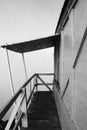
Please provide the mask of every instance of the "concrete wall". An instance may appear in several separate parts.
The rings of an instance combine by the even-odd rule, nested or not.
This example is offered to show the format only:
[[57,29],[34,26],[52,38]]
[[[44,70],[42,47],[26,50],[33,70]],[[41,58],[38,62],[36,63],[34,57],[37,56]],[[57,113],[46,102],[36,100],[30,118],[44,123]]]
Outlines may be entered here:
[[[61,122],[63,126],[62,127],[63,130],[71,130],[75,129],[80,130],[86,130],[87,128],[87,86],[87,67],[86,69],[87,63],[87,39],[85,39],[85,40],[82,47],[76,64],[74,68],[73,67],[78,51],[82,43],[82,39],[84,35],[85,30],[87,25],[87,0],[79,0],[76,5],[74,9],[72,9],[71,14],[70,12],[69,18],[64,28],[61,33],[61,40],[60,44],[59,53],[56,53],[56,59],[55,64],[56,64],[57,61],[59,61],[59,65],[58,67],[55,65],[56,68],[55,71],[56,75],[58,75],[57,78],[59,76],[58,80],[60,85],[60,95],[58,92],[56,88],[55,86],[54,88],[54,94],[58,110],[60,117]],[[66,86],[67,84],[67,88],[63,96],[63,93]],[[72,124],[73,121],[73,126]],[[68,84],[67,82],[68,80]]]

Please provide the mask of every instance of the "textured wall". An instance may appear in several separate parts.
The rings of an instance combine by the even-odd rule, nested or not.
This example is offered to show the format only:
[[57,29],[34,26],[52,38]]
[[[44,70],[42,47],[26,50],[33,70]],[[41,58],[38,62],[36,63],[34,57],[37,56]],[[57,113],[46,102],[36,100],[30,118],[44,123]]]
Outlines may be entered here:
[[[70,84],[70,79],[71,71],[73,63],[73,46],[74,48],[73,39],[73,13],[71,13],[68,21],[66,24],[66,25],[62,33],[62,42],[61,40],[62,44],[61,42],[63,48],[61,50],[63,54],[62,55],[62,61],[63,59],[62,64],[64,65],[62,65],[63,67],[61,68],[61,67],[59,68],[63,69],[62,71],[62,75],[61,77],[62,81],[61,86],[61,94],[62,94],[64,90],[67,83],[69,77],[69,81],[67,89],[65,93],[64,98],[63,98],[68,110],[70,115],[71,115],[72,99],[72,86]],[[59,61],[61,62],[61,60]],[[60,63],[60,67],[61,65]],[[61,72],[60,73],[61,75]]]
[[[86,101],[87,97],[87,87],[86,89],[87,83],[87,67],[86,69],[87,65],[87,38],[85,41],[82,49],[77,63],[75,69],[75,99],[74,112],[75,112],[74,114],[75,122],[79,130],[86,130],[87,128],[87,100]],[[75,44],[74,49],[76,55],[78,50],[78,49],[81,44],[81,43],[83,36],[84,33],[87,25],[87,0],[79,0],[79,1],[74,11],[74,28],[75,40]]]
[[[81,50],[81,52],[76,65],[74,69],[73,66],[73,65],[79,49],[87,24],[87,0],[79,0],[76,5],[74,9],[71,12],[69,16],[69,18],[65,26],[63,31],[61,33],[60,52],[59,56],[56,57],[58,58],[60,63],[59,66],[59,74],[57,72],[57,67],[56,70],[56,75],[59,75],[60,90],[60,96],[57,96],[57,90],[54,91],[54,92],[56,99],[57,109],[60,105],[59,113],[61,113],[60,115],[60,119],[63,120],[62,118],[65,118],[63,119],[67,120],[65,124],[71,125],[72,120],[75,126],[76,126],[78,130],[86,130],[87,128],[87,87],[86,88],[87,84],[87,38],[85,41],[83,46]],[[69,78],[69,80],[66,91],[63,97],[63,99],[61,99],[61,95],[62,95],[66,86],[68,80]],[[68,129],[66,125],[65,126],[65,128]],[[71,130],[74,128],[70,127]],[[58,99],[59,101],[59,106],[58,103]],[[65,108],[61,108],[65,106]],[[62,110],[62,114],[61,112]],[[63,104],[65,105],[62,105]]]

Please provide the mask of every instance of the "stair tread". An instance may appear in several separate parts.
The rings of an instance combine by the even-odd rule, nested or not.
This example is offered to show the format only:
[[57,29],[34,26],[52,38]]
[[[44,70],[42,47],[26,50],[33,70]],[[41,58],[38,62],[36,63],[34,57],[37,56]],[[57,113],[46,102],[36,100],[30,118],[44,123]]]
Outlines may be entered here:
[[55,103],[53,95],[53,93],[49,91],[40,91],[42,92],[38,91],[40,92],[35,92],[31,101],[31,102],[28,112],[29,128],[23,128],[20,130],[45,130],[43,129],[48,130],[61,130],[60,122],[58,117]]

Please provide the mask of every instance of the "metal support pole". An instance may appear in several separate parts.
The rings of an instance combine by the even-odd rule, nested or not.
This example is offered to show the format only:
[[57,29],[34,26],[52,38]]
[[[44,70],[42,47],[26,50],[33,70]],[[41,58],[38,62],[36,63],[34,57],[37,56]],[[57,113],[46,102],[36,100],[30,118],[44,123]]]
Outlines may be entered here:
[[[11,68],[10,61],[10,60],[7,48],[6,49],[7,59],[8,63],[9,71],[11,83],[11,86],[12,96],[16,95],[15,94],[13,81]],[[14,107],[15,107],[16,102],[15,100]],[[16,123],[16,119],[15,117],[15,121]]]
[[11,82],[11,86],[12,96],[15,95],[14,87],[13,82],[11,69],[10,61],[8,51],[6,48],[7,58],[8,64],[10,76]]

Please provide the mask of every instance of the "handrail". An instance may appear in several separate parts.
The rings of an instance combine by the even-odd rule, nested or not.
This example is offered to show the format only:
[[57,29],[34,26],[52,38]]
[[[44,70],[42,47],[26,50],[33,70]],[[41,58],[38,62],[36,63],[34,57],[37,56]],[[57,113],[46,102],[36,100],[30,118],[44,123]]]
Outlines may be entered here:
[[49,75],[47,76],[52,75],[54,76],[54,73],[38,73],[35,75],[44,75],[42,76]]
[[24,84],[17,92],[10,100],[4,107],[5,108],[2,108],[0,115],[0,120],[3,118],[6,113],[16,100],[21,93],[22,92],[22,88],[25,88],[27,85],[33,78],[36,74],[35,74],[30,78],[28,78],[30,79],[26,82]]
[[41,83],[42,81],[44,85],[51,91],[52,91],[47,84],[43,81],[39,75],[36,76],[41,80]]
[[2,108],[0,115],[0,120],[1,120],[9,109],[13,104],[19,95],[21,94],[22,90],[20,88],[17,93],[15,93],[17,94],[13,96],[10,100],[4,107],[5,108]]
[[21,95],[23,96],[19,99],[19,101],[16,105],[15,109],[13,111],[9,120],[5,129],[5,130],[10,129],[10,127],[12,123],[17,112],[19,108],[21,103],[22,103],[23,100],[25,95]]
[[[27,80],[17,92],[9,101],[3,108],[0,114],[0,120],[2,120],[2,119],[8,111],[10,108],[14,103],[15,101],[16,103],[14,106],[13,112],[12,113],[6,126],[5,130],[9,130],[12,124],[16,117],[16,116],[18,117],[14,127],[13,130],[16,130],[20,124],[21,119],[22,121],[22,123],[23,123],[23,120],[25,120],[26,118],[26,122],[28,118],[27,118],[27,114],[25,114],[25,112],[27,113],[27,109],[30,101],[34,92],[35,88],[37,88],[38,85],[44,85],[51,91],[52,91],[48,85],[52,85],[52,83],[46,83],[41,79],[43,78],[38,75],[42,75],[40,76],[44,75],[42,76],[48,75],[46,76],[50,75],[48,76],[52,75],[51,76],[55,75],[52,73],[44,73],[46,74],[40,73],[42,74],[35,74]],[[27,95],[26,91],[27,89],[25,88],[30,86],[28,84],[32,82],[34,78],[35,78],[39,79],[42,83],[42,84],[37,82],[37,81],[36,79],[33,85],[33,87],[29,96]],[[22,124],[22,127],[23,126],[26,127],[28,127],[28,124],[24,123],[26,124]],[[38,89],[35,90],[38,91]],[[26,117],[24,117],[25,115]],[[24,126],[25,125],[27,126]]]
[[[35,85],[45,85],[42,83],[38,83]],[[45,83],[48,85],[53,85],[53,83]]]
[[27,104],[28,105],[30,100],[32,96],[36,86],[34,86],[32,91],[31,92],[31,93],[28,99]]

